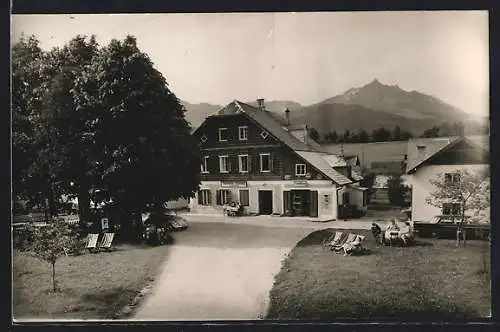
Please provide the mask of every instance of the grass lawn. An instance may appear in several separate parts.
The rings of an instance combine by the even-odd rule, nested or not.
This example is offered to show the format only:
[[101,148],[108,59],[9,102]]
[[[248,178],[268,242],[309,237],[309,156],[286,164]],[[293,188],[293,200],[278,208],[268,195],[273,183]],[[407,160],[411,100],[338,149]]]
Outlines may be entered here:
[[393,247],[381,247],[375,243],[370,231],[352,230],[356,233],[366,235],[365,246],[372,251],[368,255],[348,257],[330,251],[320,244],[327,235],[328,230],[320,230],[312,233],[299,242],[284,262],[271,291],[270,306],[267,319],[285,319],[332,320],[349,318],[450,321],[489,317],[491,305],[490,276],[490,250],[489,243],[485,241],[469,241],[466,248],[457,248],[454,240],[418,239],[417,246],[405,248]]
[[75,319],[110,319],[125,306],[130,303],[142,288],[155,277],[162,262],[165,259],[169,246],[147,247],[122,245],[117,247],[115,251],[64,257],[56,262],[56,278],[60,291],[52,293],[51,265],[27,254],[15,251],[13,255],[13,314],[15,319],[30,318]]

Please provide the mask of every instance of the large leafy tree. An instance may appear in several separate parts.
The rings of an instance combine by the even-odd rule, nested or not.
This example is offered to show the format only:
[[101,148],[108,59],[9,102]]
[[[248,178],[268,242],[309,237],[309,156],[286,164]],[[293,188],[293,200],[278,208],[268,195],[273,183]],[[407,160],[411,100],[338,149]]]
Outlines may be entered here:
[[12,92],[11,99],[12,121],[12,172],[13,194],[13,199],[26,199],[38,203],[42,203],[42,198],[37,189],[39,186],[39,178],[35,172],[32,172],[32,162],[35,158],[36,153],[35,140],[35,132],[34,123],[37,117],[37,110],[40,105],[40,98],[36,94],[36,89],[40,84],[41,80],[38,74],[37,66],[43,53],[39,45],[39,41],[33,36],[22,36],[20,40],[12,46]]
[[472,212],[475,216],[482,214],[490,208],[490,188],[489,171],[472,172],[465,169],[460,169],[447,174],[439,174],[434,178],[430,180],[435,189],[426,199],[426,203],[442,209],[444,204],[449,203],[459,204],[459,210],[456,216],[458,220],[457,245],[460,245],[460,236],[465,234],[463,227],[467,214]]
[[[85,114],[76,112],[77,106],[71,92],[76,78],[97,53],[98,47],[94,37],[77,36],[61,48],[55,48],[48,52],[41,51],[35,37],[23,38],[13,46],[13,138],[13,180],[15,197],[28,199],[36,203],[48,202],[50,214],[57,215],[57,202],[62,193],[79,195],[79,205],[83,211],[89,203],[81,193],[89,190],[81,190],[81,178],[89,169],[89,151],[85,147],[83,136],[87,118]],[[80,218],[83,222],[88,216],[81,214]]]
[[78,106],[77,111],[95,115],[92,122],[93,142],[100,152],[96,156],[95,173],[99,175],[100,195],[94,200],[111,200],[129,215],[136,215],[149,205],[161,208],[163,202],[181,197],[192,197],[199,185],[199,167],[200,161],[198,144],[190,134],[191,129],[184,116],[185,111],[177,98],[169,89],[166,81],[162,74],[154,68],[153,64],[147,55],[139,50],[135,37],[129,36],[122,41],[114,40],[101,50],[100,54],[76,81],[72,94]]
[[79,112],[79,106],[72,92],[78,78],[86,68],[98,54],[98,45],[93,35],[89,38],[78,35],[61,48],[55,48],[48,52],[40,65],[40,73],[45,77],[41,86],[43,106],[37,130],[42,146],[39,150],[39,159],[42,163],[41,173],[45,175],[48,190],[52,215],[56,213],[54,208],[56,199],[63,193],[78,197],[80,213],[80,219],[83,223],[89,219],[90,190],[95,181],[91,178],[94,173],[95,156],[93,152],[97,148],[92,139],[94,133],[91,124],[94,119],[92,114],[85,112]]

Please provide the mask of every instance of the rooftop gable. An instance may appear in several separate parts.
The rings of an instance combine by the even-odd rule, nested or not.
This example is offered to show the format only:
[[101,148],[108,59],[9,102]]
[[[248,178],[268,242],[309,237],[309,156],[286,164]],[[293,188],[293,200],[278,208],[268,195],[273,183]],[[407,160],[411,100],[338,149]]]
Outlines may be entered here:
[[488,152],[485,146],[465,137],[450,137],[448,138],[418,139],[409,140],[408,145],[408,158],[406,171],[408,174],[415,172],[417,168],[428,163],[433,159],[454,148],[461,144],[466,144],[476,149],[486,152]]

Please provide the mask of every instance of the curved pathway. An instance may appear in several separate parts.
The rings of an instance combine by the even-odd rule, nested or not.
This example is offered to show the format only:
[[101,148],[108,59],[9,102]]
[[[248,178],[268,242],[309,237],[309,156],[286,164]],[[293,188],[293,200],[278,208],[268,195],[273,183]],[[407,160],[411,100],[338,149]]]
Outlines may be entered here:
[[147,296],[137,310],[133,319],[138,320],[228,320],[257,319],[265,315],[267,309],[269,292],[272,287],[274,276],[279,272],[282,260],[298,241],[315,229],[304,227],[272,227],[224,223],[191,222],[188,230],[174,234],[175,243],[172,247],[151,294]]

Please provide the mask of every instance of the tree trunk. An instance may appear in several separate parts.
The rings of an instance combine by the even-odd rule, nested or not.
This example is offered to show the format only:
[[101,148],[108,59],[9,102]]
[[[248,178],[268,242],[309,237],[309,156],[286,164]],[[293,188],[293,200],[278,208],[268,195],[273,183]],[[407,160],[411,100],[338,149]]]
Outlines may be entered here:
[[52,265],[52,279],[53,287],[53,291],[56,292],[56,288],[55,271],[55,262],[53,262]]
[[87,188],[84,187],[79,190],[78,199],[79,217],[80,225],[84,226],[89,220],[90,222],[90,195]]
[[50,218],[57,216],[57,213],[56,200],[54,196],[53,185],[52,181],[49,180],[48,187],[48,206]]

